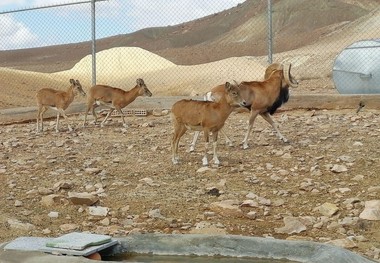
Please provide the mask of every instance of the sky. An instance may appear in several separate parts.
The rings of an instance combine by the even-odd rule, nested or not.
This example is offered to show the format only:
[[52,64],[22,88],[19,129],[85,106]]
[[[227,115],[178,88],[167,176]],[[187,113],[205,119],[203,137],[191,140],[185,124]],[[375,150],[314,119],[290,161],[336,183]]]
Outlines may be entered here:
[[[83,2],[87,0],[0,0],[0,40],[0,50],[9,50],[81,42],[91,40],[91,3],[79,4],[4,14],[4,12],[62,4]],[[219,12],[237,5],[246,0],[122,0],[108,0],[96,3],[96,37],[100,38],[133,32],[143,28],[174,25]]]

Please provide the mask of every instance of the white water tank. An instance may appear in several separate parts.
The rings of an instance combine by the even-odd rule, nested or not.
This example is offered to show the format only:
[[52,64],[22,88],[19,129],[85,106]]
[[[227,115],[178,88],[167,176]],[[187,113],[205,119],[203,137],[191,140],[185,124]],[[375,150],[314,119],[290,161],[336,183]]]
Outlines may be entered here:
[[337,57],[334,63],[333,70],[333,81],[339,93],[344,94],[376,94],[380,93],[380,39],[373,39],[371,40],[365,40],[356,42],[345,48]]

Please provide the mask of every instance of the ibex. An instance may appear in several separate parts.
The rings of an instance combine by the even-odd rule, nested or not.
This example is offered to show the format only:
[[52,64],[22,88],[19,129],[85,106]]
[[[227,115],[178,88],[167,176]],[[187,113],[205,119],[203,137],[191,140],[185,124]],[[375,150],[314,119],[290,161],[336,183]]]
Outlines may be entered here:
[[[83,90],[79,80],[70,79],[71,86],[65,91],[56,90],[51,88],[44,88],[39,90],[36,94],[36,98],[38,107],[37,122],[37,132],[43,131],[43,114],[50,108],[57,111],[56,132],[59,132],[59,121],[60,113],[68,123],[68,127],[69,131],[73,131],[70,125],[67,117],[65,111],[72,102],[78,90],[84,97],[86,94]],[[40,126],[39,122],[41,122],[41,130]]]
[[151,97],[153,95],[150,91],[146,86],[142,78],[136,79],[136,86],[129,91],[125,91],[119,88],[109,86],[105,85],[96,85],[90,88],[85,115],[83,126],[85,126],[87,119],[87,114],[91,108],[95,124],[97,123],[97,116],[95,112],[95,108],[101,105],[108,107],[110,110],[109,112],[101,123],[102,128],[109,117],[115,109],[121,114],[124,127],[127,127],[122,109],[132,102],[139,96],[147,96]]
[[177,102],[172,106],[171,113],[174,128],[174,132],[171,143],[172,153],[172,160],[173,164],[179,164],[178,147],[180,138],[184,135],[187,130],[203,131],[205,140],[205,152],[202,161],[203,165],[208,165],[207,155],[209,139],[209,133],[212,132],[213,144],[213,160],[216,165],[220,164],[216,151],[218,132],[223,126],[226,120],[235,107],[247,105],[240,95],[240,91],[237,85],[233,85],[228,82],[226,82],[224,86],[225,92],[218,102],[189,100],[185,99]]
[[298,83],[292,76],[290,72],[291,64],[287,66],[278,63],[274,63],[267,68],[265,74],[265,81],[244,81],[239,84],[242,96],[247,102],[247,107],[251,113],[247,131],[243,141],[243,149],[248,149],[248,137],[252,129],[254,121],[259,113],[274,129],[277,133],[279,139],[285,142],[289,142],[280,132],[277,126],[274,122],[271,117],[280,106],[288,101],[289,97],[289,86],[293,87],[297,87]]

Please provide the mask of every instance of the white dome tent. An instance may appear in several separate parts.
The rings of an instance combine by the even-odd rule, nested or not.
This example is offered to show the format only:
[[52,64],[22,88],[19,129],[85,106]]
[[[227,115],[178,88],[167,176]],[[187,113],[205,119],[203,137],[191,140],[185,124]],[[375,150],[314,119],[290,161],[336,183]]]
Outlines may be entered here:
[[356,42],[345,48],[337,57],[334,63],[333,70],[333,81],[339,93],[344,94],[380,94],[380,39],[373,39],[371,40],[365,40]]

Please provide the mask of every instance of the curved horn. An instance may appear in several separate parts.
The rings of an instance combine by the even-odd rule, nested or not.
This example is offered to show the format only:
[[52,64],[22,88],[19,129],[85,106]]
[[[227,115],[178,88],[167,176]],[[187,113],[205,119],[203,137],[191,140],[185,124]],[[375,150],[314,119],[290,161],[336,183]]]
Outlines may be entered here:
[[284,76],[286,84],[294,88],[298,87],[298,82],[292,77],[290,72],[291,68],[291,63],[287,64],[289,65],[284,66]]
[[265,72],[264,79],[268,79],[272,73],[276,70],[281,70],[283,69],[283,65],[279,63],[273,63],[271,64],[267,67]]

